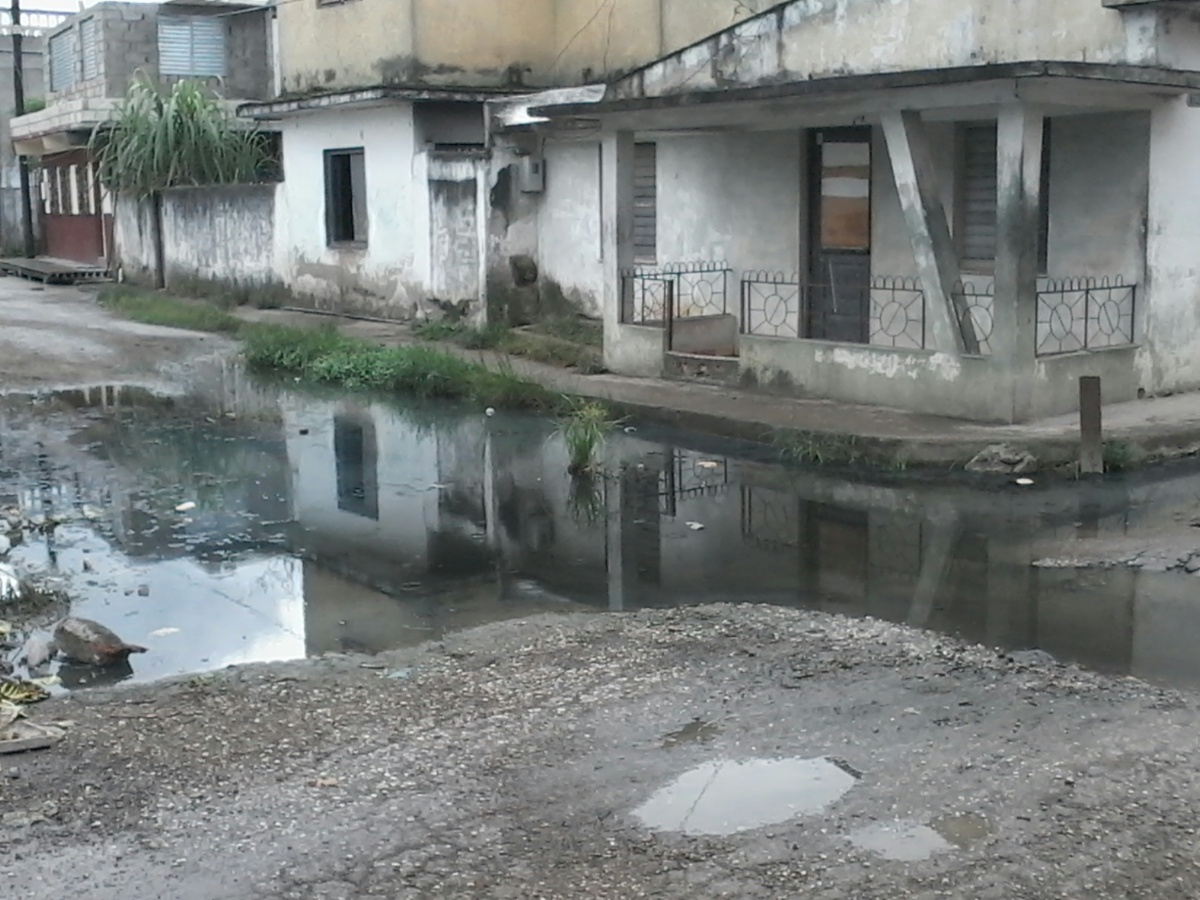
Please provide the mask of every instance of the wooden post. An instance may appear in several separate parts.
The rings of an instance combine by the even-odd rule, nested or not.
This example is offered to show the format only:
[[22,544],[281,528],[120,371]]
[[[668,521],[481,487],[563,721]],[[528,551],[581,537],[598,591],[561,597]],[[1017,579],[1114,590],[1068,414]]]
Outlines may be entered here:
[[1104,473],[1101,394],[1101,380],[1099,376],[1083,376],[1079,378],[1080,398],[1080,474],[1100,474]]

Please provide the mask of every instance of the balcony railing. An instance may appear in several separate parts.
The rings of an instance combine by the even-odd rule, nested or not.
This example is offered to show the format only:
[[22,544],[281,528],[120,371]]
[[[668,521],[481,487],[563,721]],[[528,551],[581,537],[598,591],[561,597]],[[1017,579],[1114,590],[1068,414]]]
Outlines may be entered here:
[[[39,10],[22,10],[21,17],[20,34],[28,36],[40,36],[52,31],[64,22],[72,13],[61,11]],[[14,29],[10,10],[0,10],[0,35],[8,36],[14,34]]]

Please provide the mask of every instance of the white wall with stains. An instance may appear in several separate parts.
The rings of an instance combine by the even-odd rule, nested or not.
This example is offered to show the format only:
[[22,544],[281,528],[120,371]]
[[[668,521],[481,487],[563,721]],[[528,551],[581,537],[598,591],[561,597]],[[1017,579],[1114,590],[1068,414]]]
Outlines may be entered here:
[[541,278],[558,284],[566,297],[588,314],[600,316],[604,274],[601,238],[600,144],[593,141],[552,141],[545,144],[544,155],[546,179],[545,192],[541,197],[537,215],[537,243]]
[[[396,318],[408,318],[420,312],[430,284],[431,228],[425,153],[417,153],[412,107],[407,103],[364,109],[327,110],[281,121],[285,179],[279,198],[277,217],[284,280],[295,292],[311,299],[318,307]],[[366,178],[368,237],[366,248],[329,248],[326,233],[324,154],[325,150],[363,147]]]

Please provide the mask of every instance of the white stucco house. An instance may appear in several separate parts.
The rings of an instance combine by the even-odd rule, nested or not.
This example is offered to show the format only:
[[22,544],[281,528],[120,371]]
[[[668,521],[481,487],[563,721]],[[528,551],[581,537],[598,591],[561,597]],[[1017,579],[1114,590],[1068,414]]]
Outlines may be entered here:
[[634,71],[582,100],[549,96],[493,105],[493,168],[510,152],[543,160],[544,187],[506,219],[513,234],[491,242],[492,254],[526,253],[536,259],[542,279],[604,317],[606,366],[618,373],[717,379],[795,394],[997,422],[1021,422],[1077,408],[1079,375],[1101,375],[1105,403],[1200,387],[1200,11],[1195,0],[792,0]]

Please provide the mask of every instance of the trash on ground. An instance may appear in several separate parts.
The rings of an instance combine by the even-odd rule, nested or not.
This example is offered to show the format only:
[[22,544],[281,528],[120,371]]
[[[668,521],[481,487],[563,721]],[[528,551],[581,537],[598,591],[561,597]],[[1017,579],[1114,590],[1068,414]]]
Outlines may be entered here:
[[411,668],[400,668],[387,673],[386,679],[401,680],[411,678],[415,671]]
[[687,525],[688,528],[693,531],[700,531],[705,529],[705,525],[701,523],[697,522],[688,522]]
[[49,696],[49,692],[41,686],[28,681],[12,677],[1,677],[0,682],[0,700],[6,700],[15,704],[32,704],[44,700]]
[[309,785],[313,787],[324,788],[336,787],[340,785],[340,779],[336,778],[321,776],[309,782]]
[[[39,724],[17,716],[5,725],[0,725],[0,754],[9,754],[49,748],[60,742],[66,735],[66,728],[59,724]],[[0,723],[5,718],[0,714]]]
[[55,631],[55,643],[62,654],[78,662],[98,666],[110,666],[125,662],[132,653],[145,653],[147,649],[138,645],[128,644],[105,626],[87,619],[68,617],[60,622]]
[[191,501],[187,501],[180,504],[175,507],[175,511],[180,513],[192,511],[196,508],[197,504]]
[[56,675],[48,675],[29,679],[29,682],[40,687],[54,687],[62,685],[62,679]]
[[360,664],[360,668],[372,670],[382,670],[386,668],[385,664],[372,662],[365,662]]
[[48,662],[55,656],[57,649],[52,639],[41,635],[35,634],[28,637],[18,657],[30,669],[36,669]]
[[719,468],[720,464],[719,462],[711,460],[701,460],[696,463],[697,468],[712,470]]
[[0,637],[6,636],[13,631],[13,627],[12,623],[2,619],[0,619]]

